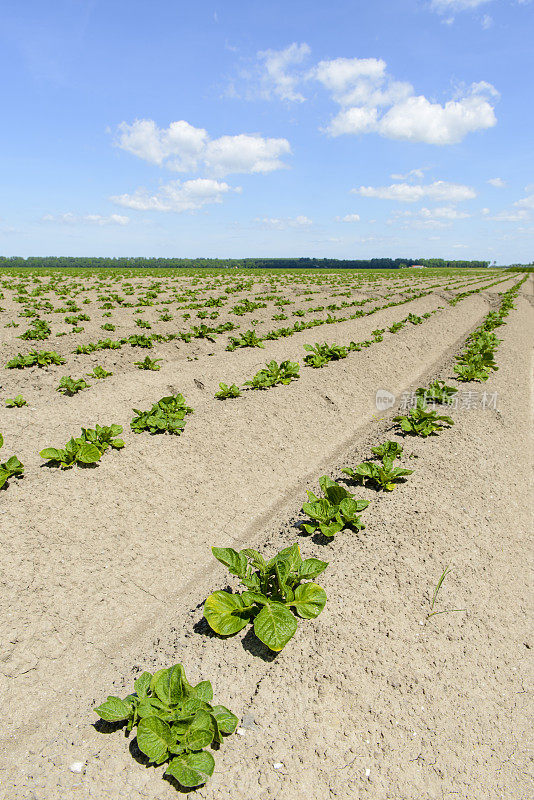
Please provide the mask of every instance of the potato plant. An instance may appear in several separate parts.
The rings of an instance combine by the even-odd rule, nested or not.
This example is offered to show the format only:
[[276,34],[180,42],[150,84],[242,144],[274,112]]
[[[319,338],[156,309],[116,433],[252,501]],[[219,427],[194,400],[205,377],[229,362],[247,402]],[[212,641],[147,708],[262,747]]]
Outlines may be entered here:
[[139,361],[133,362],[139,369],[157,371],[161,369],[159,362],[163,359],[152,359],[147,355],[143,361]]
[[455,387],[449,386],[443,381],[439,380],[434,380],[426,389],[422,387],[418,388],[415,393],[417,397],[422,397],[425,403],[432,402],[441,404],[450,405],[454,402],[454,396],[458,391]]
[[307,491],[308,502],[303,504],[302,511],[310,518],[310,522],[302,524],[302,529],[311,535],[318,530],[327,538],[331,538],[346,527],[356,531],[366,528],[359,515],[370,503],[366,500],[357,500],[346,488],[341,486],[327,476],[323,476],[318,480],[324,496],[322,498],[317,496],[311,491]]
[[8,398],[5,403],[6,407],[11,408],[15,407],[20,408],[28,404],[21,394],[17,394],[15,398]]
[[34,366],[45,367],[53,364],[57,365],[66,363],[64,358],[54,351],[40,351],[32,350],[26,356],[20,353],[6,364],[6,368],[11,369],[16,368],[20,369]]
[[134,433],[140,433],[143,431],[148,431],[152,434],[168,432],[167,433],[180,435],[186,423],[185,416],[193,412],[193,408],[187,406],[182,394],[163,397],[148,410],[144,411],[133,409],[136,415],[131,422],[131,428]]
[[[16,456],[12,456],[5,462],[0,462],[0,488],[4,487],[11,477],[21,477],[24,472],[24,466]],[[2,448],[4,440],[2,435],[0,432],[0,448]]]
[[75,379],[70,376],[64,376],[60,381],[59,385],[56,390],[68,396],[72,396],[81,391],[91,387],[83,378]]
[[265,389],[270,388],[278,384],[286,385],[300,377],[299,372],[299,363],[287,360],[278,365],[274,359],[265,365],[267,366],[257,372],[251,380],[245,382],[245,386],[249,386],[252,389]]
[[373,449],[376,455],[376,450],[380,451],[381,462],[377,464],[371,461],[362,462],[353,468],[342,468],[342,472],[346,474],[353,480],[364,485],[370,483],[380,489],[387,491],[392,491],[397,483],[403,481],[404,477],[413,473],[413,470],[394,466],[394,459],[400,456],[398,451],[391,446],[397,444],[389,441],[383,445]]
[[239,719],[223,705],[212,705],[213,691],[210,681],[203,681],[194,686],[187,682],[183,665],[177,664],[172,667],[160,670],[155,673],[143,672],[134,682],[134,692],[123,699],[109,695],[106,701],[94,709],[100,718],[109,723],[125,723],[128,734],[136,727],[136,740],[138,748],[147,758],[150,764],[156,766],[166,763],[165,775],[171,776],[187,789],[196,787],[205,783],[214,771],[215,762],[211,752],[204,748],[220,745],[224,736],[234,733]]
[[410,409],[407,415],[401,415],[393,417],[393,421],[396,422],[404,433],[417,435],[425,438],[431,435],[435,435],[442,431],[445,427],[454,425],[454,422],[450,416],[442,415],[438,415],[436,411],[428,409],[421,397],[417,397],[417,407]]
[[225,383],[221,382],[219,385],[219,391],[215,393],[215,398],[222,400],[230,398],[235,398],[241,396],[241,392],[239,388],[235,383],[229,386]]
[[309,619],[317,617],[323,609],[327,599],[325,591],[312,580],[327,568],[328,563],[314,558],[302,560],[297,543],[279,552],[275,557],[268,561],[256,550],[245,549],[238,552],[232,548],[212,548],[213,555],[234,575],[238,577],[246,589],[240,593],[216,591],[207,598],[204,605],[204,615],[212,630],[223,636],[234,635],[252,622],[255,635],[270,649],[276,652],[281,651],[297,630],[297,621],[292,610],[301,618]]

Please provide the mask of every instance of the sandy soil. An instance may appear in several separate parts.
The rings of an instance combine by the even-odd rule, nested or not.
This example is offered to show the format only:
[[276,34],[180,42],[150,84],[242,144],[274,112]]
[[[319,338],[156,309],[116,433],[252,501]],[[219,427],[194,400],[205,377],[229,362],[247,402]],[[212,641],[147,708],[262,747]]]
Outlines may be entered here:
[[[295,384],[221,403],[212,398],[219,381],[243,383],[270,358],[302,359],[304,342],[361,339],[412,312],[422,314],[444,304],[440,292],[360,319],[303,332],[256,350],[223,351],[224,342],[196,344],[196,361],[188,361],[185,348],[167,345],[161,372],[143,372],[131,367],[131,350],[98,353],[94,363],[113,364],[117,374],[71,399],[53,393],[61,366],[37,375],[5,373],[3,392],[13,380],[32,405],[1,417],[4,437],[26,466],[27,475],[1,494],[3,608],[0,689],[2,697],[1,797],[19,800],[66,800],[72,798],[170,798],[177,789],[131,758],[123,735],[104,736],[93,728],[91,706],[111,692],[129,691],[136,671],[183,661],[192,679],[211,678],[218,699],[241,715],[241,732],[224,742],[211,783],[195,793],[205,799],[295,800],[332,797],[407,800],[454,797],[523,800],[533,794],[527,766],[528,710],[528,535],[531,528],[531,407],[532,277],[506,326],[500,329],[499,370],[482,389],[499,395],[498,411],[457,409],[454,428],[433,440],[408,442],[415,470],[409,481],[386,498],[362,488],[358,493],[371,500],[365,533],[343,533],[326,547],[300,535],[296,524],[305,494],[325,472],[339,477],[339,469],[369,455],[369,447],[391,436],[389,414],[377,414],[373,398],[378,387],[399,394],[435,376],[451,377],[450,357],[488,309],[494,292],[473,296],[322,370],[305,369]],[[209,545],[255,546],[271,553],[298,538],[303,555],[317,555],[331,561],[322,581],[330,600],[318,620],[301,624],[292,643],[275,659],[242,634],[225,642],[207,634],[200,605],[211,590],[224,587],[228,576],[211,556]],[[40,467],[39,448],[61,444],[83,424],[128,422],[132,406],[145,408],[171,389],[183,392],[195,410],[181,438],[136,436],[125,428],[126,449],[106,455],[96,469],[60,472]],[[447,563],[454,566],[439,600],[445,606],[467,609],[425,620],[434,585]],[[68,768],[76,760],[84,763],[81,775]],[[91,364],[91,356],[77,356],[76,364]]]

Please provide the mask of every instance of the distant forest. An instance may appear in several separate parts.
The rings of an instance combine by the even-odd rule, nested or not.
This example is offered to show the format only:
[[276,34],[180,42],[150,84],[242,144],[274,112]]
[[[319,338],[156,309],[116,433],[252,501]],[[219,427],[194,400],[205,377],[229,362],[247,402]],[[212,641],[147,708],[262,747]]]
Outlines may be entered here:
[[229,268],[274,269],[396,269],[417,264],[432,268],[483,268],[489,266],[490,261],[458,260],[451,261],[435,258],[427,259],[379,258],[352,260],[301,258],[268,258],[222,259],[200,258],[194,259],[172,258],[126,258],[70,257],[0,257],[0,267],[31,268],[56,268],[60,267],[89,269],[102,268],[141,268],[145,269],[162,268],[170,269],[177,268],[209,268],[214,269]]

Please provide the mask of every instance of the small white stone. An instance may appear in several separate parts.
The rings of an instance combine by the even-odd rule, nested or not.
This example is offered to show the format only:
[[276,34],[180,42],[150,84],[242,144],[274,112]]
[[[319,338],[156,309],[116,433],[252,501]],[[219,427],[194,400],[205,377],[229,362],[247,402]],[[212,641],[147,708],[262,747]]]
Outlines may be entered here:
[[247,735],[245,734],[247,733],[246,729],[242,728],[243,727],[239,727],[236,729],[236,733],[241,736]]
[[283,768],[284,766],[285,765],[281,762],[275,762],[274,764],[273,762],[273,767],[275,770],[279,770]]
[[368,777],[370,776],[370,768],[366,768],[365,771],[365,776]]
[[69,769],[74,773],[81,773],[85,765],[85,762],[74,762],[70,765]]

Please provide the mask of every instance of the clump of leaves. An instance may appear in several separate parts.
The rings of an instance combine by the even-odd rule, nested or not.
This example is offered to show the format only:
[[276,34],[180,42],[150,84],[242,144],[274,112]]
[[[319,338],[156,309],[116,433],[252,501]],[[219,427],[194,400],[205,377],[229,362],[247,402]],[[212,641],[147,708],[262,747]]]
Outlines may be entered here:
[[245,347],[257,347],[264,348],[264,344],[257,336],[256,332],[253,329],[242,333],[240,337],[230,337],[230,342],[225,349],[228,351],[232,351],[238,348]]
[[135,334],[137,335],[132,335],[127,338],[127,342],[133,347],[137,346],[143,348],[152,348],[153,344],[152,340],[150,336]]
[[131,429],[136,433],[148,430],[151,434],[169,432],[167,433],[179,435],[182,431],[186,424],[185,417],[188,414],[193,413],[193,409],[187,406],[183,394],[168,396],[163,398],[153,405],[151,409],[144,411],[133,409],[136,415],[131,423]]
[[100,365],[96,365],[91,373],[87,373],[87,376],[96,379],[103,379],[113,375],[112,371],[108,371]]
[[380,458],[387,457],[394,459],[401,457],[403,450],[402,444],[389,440],[370,449],[372,453]]
[[299,617],[310,619],[318,616],[326,603],[326,593],[320,586],[312,582],[327,566],[327,562],[312,558],[302,560],[297,543],[278,552],[275,557],[268,561],[256,550],[246,549],[238,552],[232,548],[212,548],[213,555],[229,569],[230,573],[237,576],[247,589],[239,594],[225,591],[216,591],[207,598],[204,605],[204,615],[211,628],[221,636],[234,635],[252,621],[255,635],[268,647],[276,652],[281,650],[293,636],[297,628],[297,622],[291,608]]
[[329,362],[333,360],[338,360],[347,357],[349,351],[348,347],[341,346],[334,344],[330,345],[326,343],[320,344],[316,342],[314,346],[307,344],[304,345],[304,349],[310,354],[305,356],[304,360],[307,365],[315,368],[319,368],[325,366]]
[[101,426],[97,424],[95,429],[88,429],[82,428],[82,438],[87,442],[96,446],[102,455],[109,447],[116,449],[124,448],[125,444],[121,438],[117,438],[123,431],[123,427],[117,424],[113,424],[110,426]]
[[287,360],[278,365],[273,359],[253,377],[251,381],[246,381],[244,385],[249,386],[253,389],[266,389],[281,384],[288,385],[291,381],[300,377],[299,372],[299,363]]
[[341,486],[327,476],[322,476],[319,480],[319,484],[323,493],[324,497],[320,498],[311,491],[307,491],[308,502],[303,504],[302,510],[310,519],[311,523],[303,523],[302,527],[307,533],[311,534],[318,530],[327,538],[331,538],[340,531],[346,528],[350,528],[357,531],[365,528],[359,515],[370,503],[366,500],[356,500],[346,488]]
[[[5,462],[0,462],[0,489],[4,486],[11,477],[18,477],[23,475],[24,471],[24,466],[16,456],[12,456]],[[4,442],[2,434],[0,432],[0,448],[2,447]]]
[[25,340],[44,340],[49,338],[51,331],[50,325],[45,320],[36,319],[31,327],[18,337]]
[[343,468],[342,472],[363,485],[367,482],[373,484],[379,489],[387,491],[391,491],[395,488],[395,484],[404,479],[404,477],[413,473],[413,470],[398,467],[394,467],[394,459],[399,456],[397,451],[394,456],[386,451],[392,451],[391,445],[397,445],[393,442],[387,442],[383,445],[373,449],[374,451],[384,449],[381,459],[381,463],[375,463],[370,461],[361,463],[353,468]]
[[59,365],[65,363],[65,359],[56,352],[54,351],[40,351],[32,350],[26,355],[19,354],[8,362],[7,361],[6,368],[10,369],[15,368],[24,368],[33,366],[44,367],[53,364]]
[[90,385],[82,378],[74,379],[70,376],[64,376],[61,380],[56,390],[61,392],[68,396],[72,396],[80,391],[90,387]]
[[6,407],[11,408],[15,407],[19,408],[27,405],[27,402],[20,393],[14,398],[8,398],[6,401]]
[[152,359],[147,355],[143,361],[137,361],[133,363],[140,369],[156,371],[161,369],[159,362],[163,359]]
[[411,313],[407,316],[406,320],[415,325],[420,324],[422,324],[423,320],[421,316]]
[[194,687],[187,682],[183,665],[177,664],[172,667],[160,670],[153,674],[144,671],[134,683],[135,692],[123,699],[109,695],[107,701],[94,709],[100,718],[108,722],[125,722],[128,733],[136,726],[137,746],[154,766],[169,762],[165,774],[174,777],[185,789],[203,785],[213,773],[215,762],[210,751],[203,749],[212,744],[221,744],[223,735],[234,733],[239,719],[223,705],[212,705],[213,691],[210,681],[202,681]]
[[109,332],[115,331],[116,327],[114,324],[110,323],[106,323],[101,326],[101,329],[107,331],[111,331]]
[[240,396],[241,392],[239,388],[235,383],[229,386],[226,384],[221,382],[219,385],[219,391],[215,393],[215,398],[222,400],[229,398],[235,398]]
[[446,425],[451,426],[455,424],[451,417],[444,415],[438,415],[436,411],[428,409],[421,397],[417,397],[417,407],[410,409],[407,415],[400,415],[393,418],[393,421],[398,423],[403,432],[417,435],[424,438],[438,433],[445,428]]
[[71,468],[75,464],[84,465],[96,463],[101,459],[101,452],[95,445],[88,442],[82,437],[72,438],[66,443],[65,448],[46,448],[40,451],[40,456],[46,460],[48,466],[56,465],[63,469]]
[[454,401],[454,396],[458,391],[455,387],[449,386],[448,387],[444,381],[434,380],[426,389],[422,387],[418,388],[415,393],[417,397],[422,397],[425,402],[433,402],[441,404],[451,405]]

